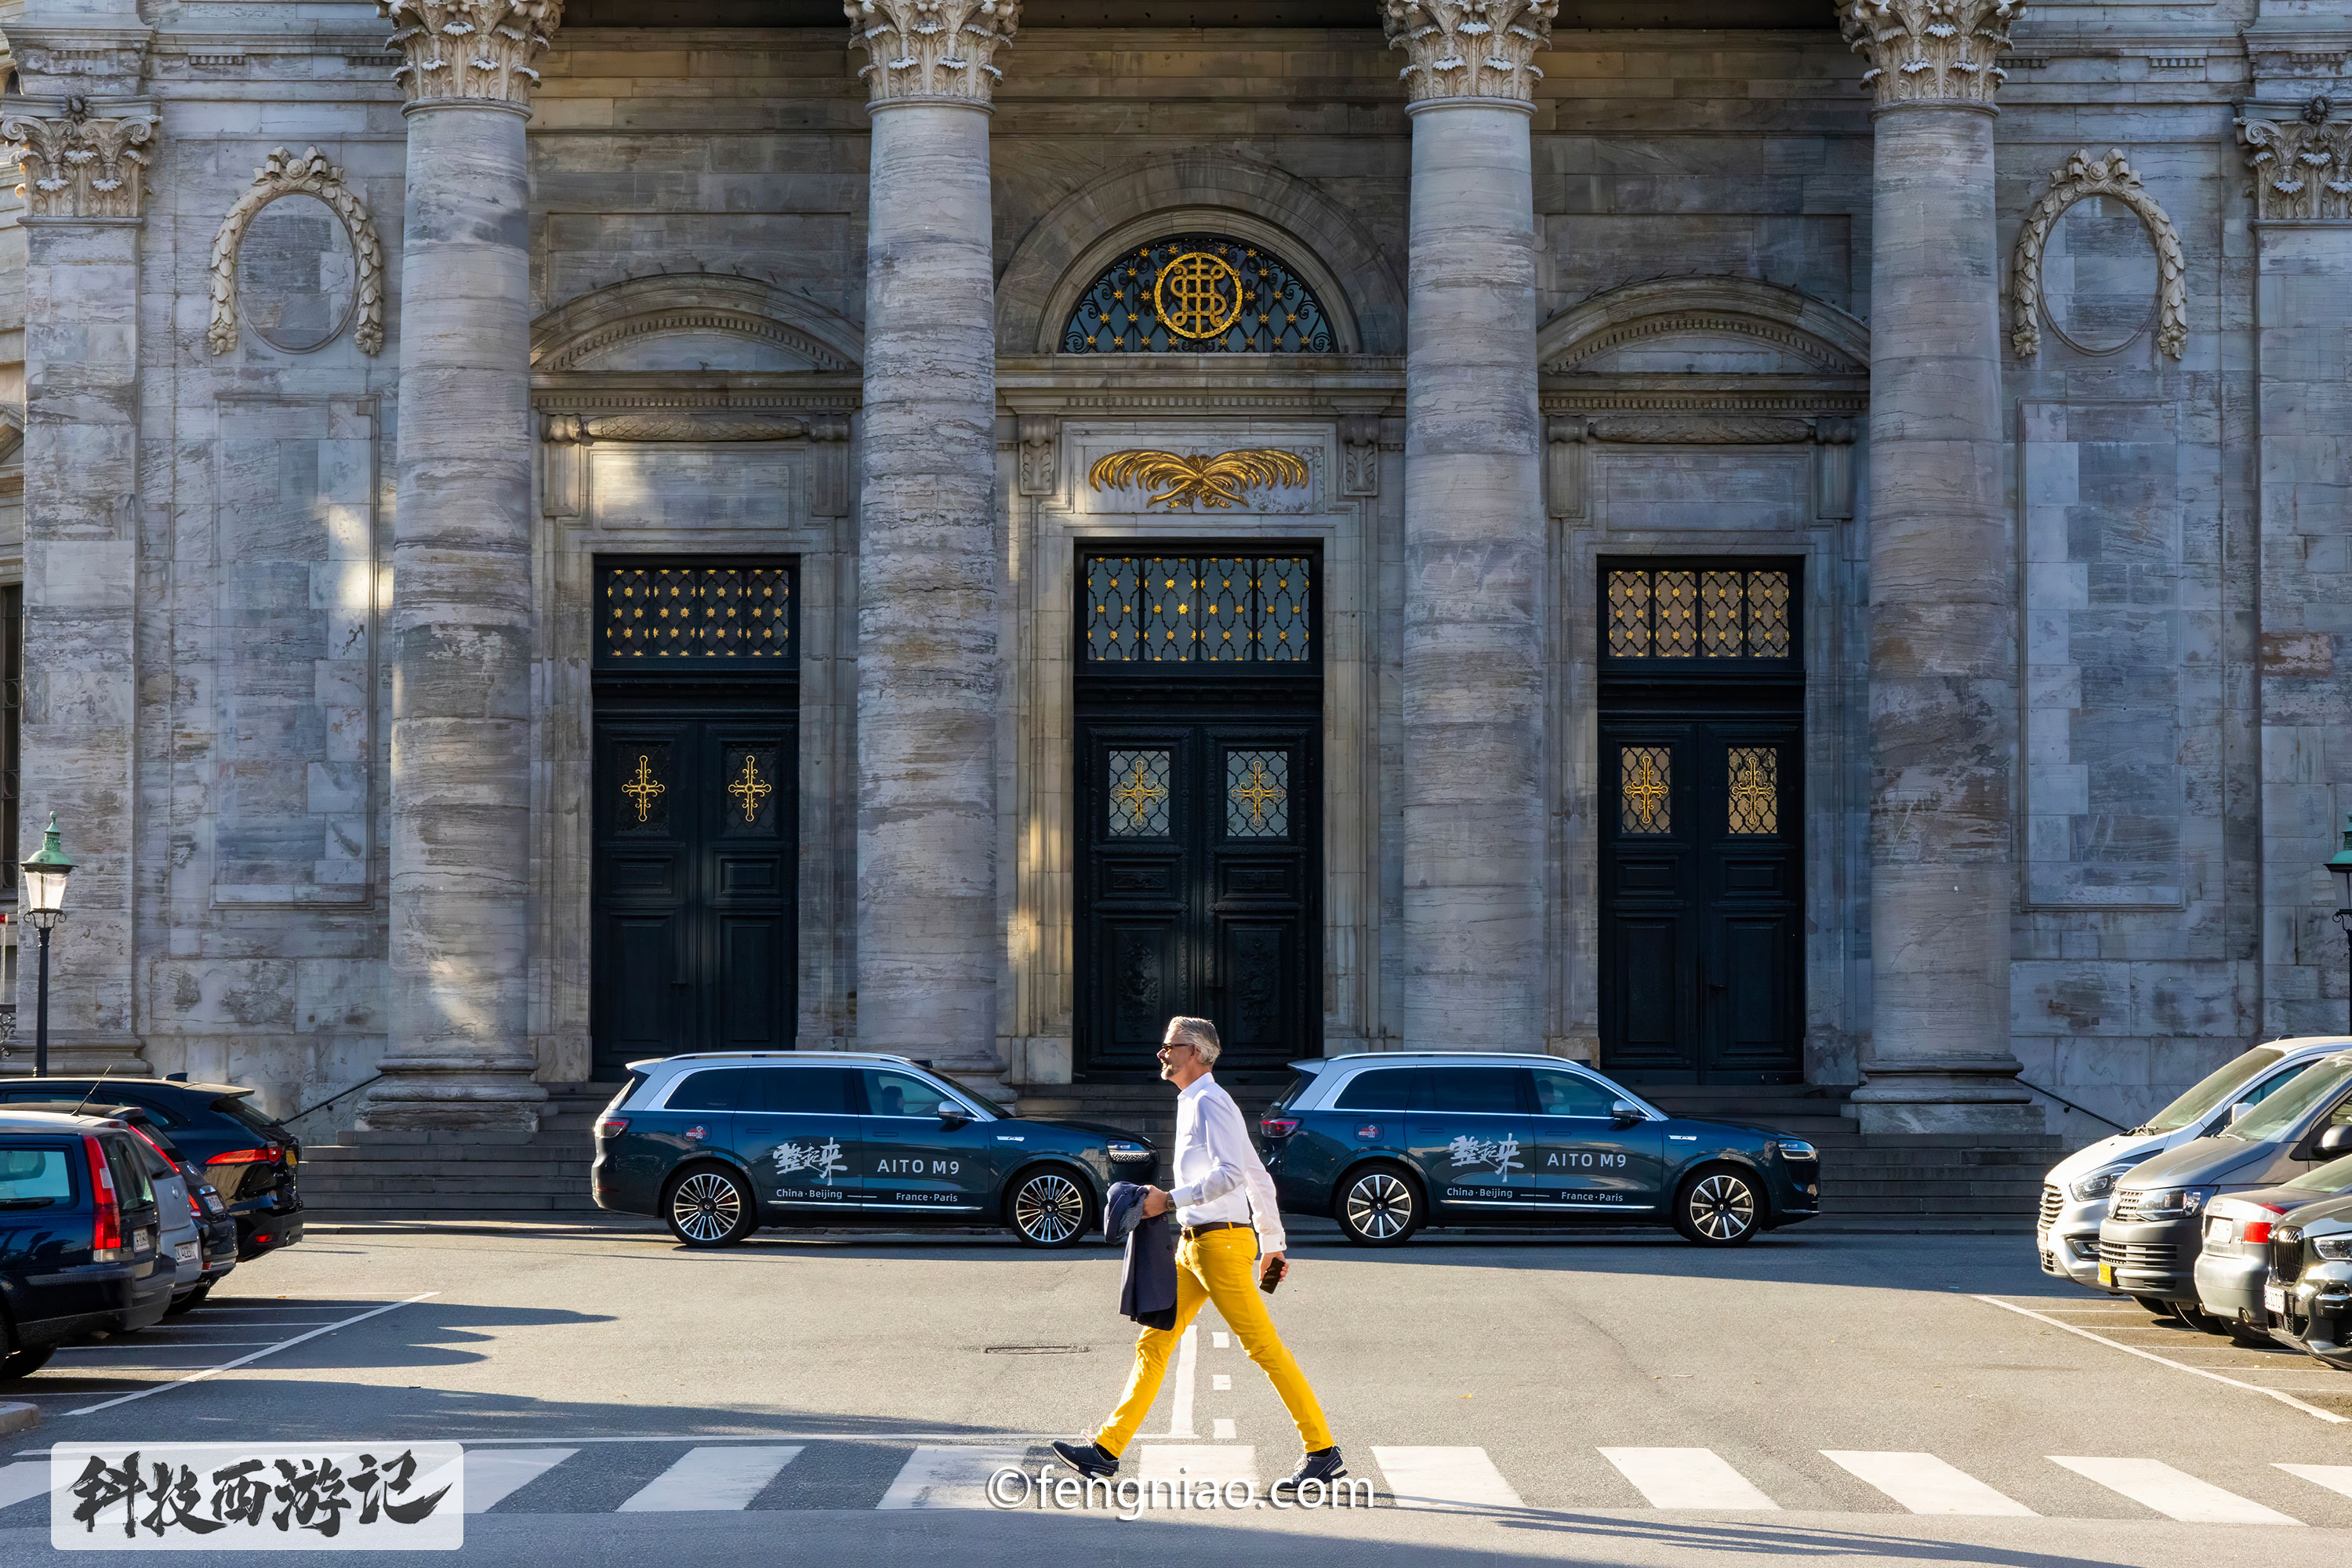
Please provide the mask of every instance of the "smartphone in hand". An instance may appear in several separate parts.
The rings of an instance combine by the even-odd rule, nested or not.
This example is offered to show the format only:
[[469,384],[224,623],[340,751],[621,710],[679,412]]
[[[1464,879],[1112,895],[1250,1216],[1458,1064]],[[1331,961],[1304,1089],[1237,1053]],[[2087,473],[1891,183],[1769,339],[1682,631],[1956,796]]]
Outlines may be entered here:
[[1287,1269],[1286,1258],[1276,1258],[1267,1261],[1261,1274],[1259,1284],[1261,1290],[1269,1294],[1274,1292],[1286,1276]]

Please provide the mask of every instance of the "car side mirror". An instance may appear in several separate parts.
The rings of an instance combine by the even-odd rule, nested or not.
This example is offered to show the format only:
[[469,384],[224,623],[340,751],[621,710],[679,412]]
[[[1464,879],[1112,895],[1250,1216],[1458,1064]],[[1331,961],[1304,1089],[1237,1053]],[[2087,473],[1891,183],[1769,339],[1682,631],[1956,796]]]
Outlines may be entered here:
[[2340,1125],[2328,1127],[2320,1135],[2315,1146],[2315,1153],[2323,1158],[2332,1158],[2352,1152],[2352,1126]]
[[951,1104],[942,1104],[939,1110],[939,1116],[943,1127],[949,1130],[955,1130],[970,1123],[971,1120],[970,1113],[962,1107]]
[[1610,1114],[1612,1121],[1621,1125],[1634,1123],[1645,1120],[1645,1114],[1639,1107],[1628,1100],[1619,1100],[1612,1103]]
[[2229,1124],[2233,1125],[2250,1114],[2255,1106],[2255,1102],[2250,1100],[2236,1103],[2230,1108],[2227,1119]]

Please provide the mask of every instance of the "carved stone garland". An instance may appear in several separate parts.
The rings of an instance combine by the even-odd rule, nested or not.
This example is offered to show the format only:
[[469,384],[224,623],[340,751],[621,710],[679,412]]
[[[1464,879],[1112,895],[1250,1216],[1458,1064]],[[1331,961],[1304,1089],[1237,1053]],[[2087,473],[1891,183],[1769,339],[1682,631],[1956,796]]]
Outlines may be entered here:
[[392,74],[404,86],[409,101],[461,99],[525,105],[541,75],[530,64],[546,50],[562,20],[563,0],[376,0],[379,14],[396,25],[387,43],[405,59]]
[[2024,0],[1840,0],[1840,25],[1852,50],[1864,56],[1871,67],[1862,79],[1881,104],[1951,101],[1990,104],[2006,72],[1994,62],[2011,46],[2007,27],[2024,11]]
[[156,121],[151,115],[93,118],[84,99],[68,99],[66,115],[52,119],[16,111],[0,118],[0,138],[22,167],[24,182],[18,188],[30,216],[89,219],[135,218],[141,214],[147,154],[140,149],[152,139]]
[[1003,73],[991,62],[997,48],[1009,47],[1017,28],[1021,0],[844,0],[853,47],[865,50],[869,61],[858,73],[869,79],[869,102],[882,103],[904,100],[944,99],[987,104],[992,100],[993,82]]
[[1548,47],[1559,0],[1381,0],[1382,19],[1390,47],[1407,51],[1410,63],[1400,71],[1412,102],[1458,98],[1481,98],[1532,101],[1534,83],[1544,74],[1532,64],[1533,55]]
[[2298,120],[2282,122],[2249,116],[2237,120],[2254,176],[2258,218],[2352,218],[2352,124],[2334,121],[2331,100],[2323,97],[2313,99]]
[[2042,269],[2046,239],[2058,218],[2076,202],[2093,195],[2113,196],[2139,216],[2156,249],[2158,265],[2156,323],[2157,346],[2171,358],[2181,358],[2188,334],[2183,260],[2178,234],[2163,208],[2145,189],[2121,148],[2115,148],[2101,161],[2087,149],[2077,152],[2050,175],[2050,187],[2031,210],[2019,233],[2012,258],[2011,286],[2014,311],[2011,342],[2019,355],[2035,355],[2041,342]]
[[238,334],[236,291],[238,252],[246,230],[265,205],[282,196],[298,194],[312,195],[327,205],[342,223],[352,241],[356,268],[355,342],[363,353],[376,355],[383,345],[383,263],[380,239],[365,204],[345,183],[343,170],[332,164],[313,146],[298,158],[282,146],[273,149],[255,174],[255,183],[228,212],[215,239],[209,260],[211,308],[208,339],[212,353],[224,353],[236,345]]

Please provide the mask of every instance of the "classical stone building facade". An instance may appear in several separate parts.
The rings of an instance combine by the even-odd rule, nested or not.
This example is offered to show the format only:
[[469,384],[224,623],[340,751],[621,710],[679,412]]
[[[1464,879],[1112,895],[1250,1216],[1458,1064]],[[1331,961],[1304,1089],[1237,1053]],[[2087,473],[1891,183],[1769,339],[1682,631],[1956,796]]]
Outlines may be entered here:
[[1550,1049],[1655,1084],[1849,1086],[1864,1131],[2088,1132],[2134,1119],[2255,1038],[2342,1027],[2347,975],[2320,867],[2352,797],[2352,468],[2343,433],[2352,312],[2352,9],[2337,0],[323,0],[302,7],[26,0],[0,7],[14,68],[0,121],[25,182],[0,222],[2,583],[20,584],[24,676],[11,777],[19,837],[55,810],[79,869],[55,950],[54,1042],[65,1064],[238,1079],[341,1126],[528,1128],[551,1085],[611,1080],[633,1055],[791,1043],[908,1051],[1009,1098],[1138,1077],[1168,1012],[1217,1016],[1242,1072],[1313,1053],[1416,1047]]

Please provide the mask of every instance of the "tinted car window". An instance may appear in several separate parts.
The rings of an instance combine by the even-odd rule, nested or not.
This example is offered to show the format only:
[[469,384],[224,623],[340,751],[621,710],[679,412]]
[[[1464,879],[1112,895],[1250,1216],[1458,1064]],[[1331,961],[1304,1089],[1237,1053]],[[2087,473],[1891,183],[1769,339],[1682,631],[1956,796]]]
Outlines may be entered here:
[[696,1110],[757,1110],[765,1108],[761,1081],[764,1074],[757,1069],[709,1069],[692,1073],[672,1089],[666,1102],[667,1109]]
[[131,1206],[148,1205],[154,1201],[152,1188],[146,1176],[143,1163],[129,1145],[132,1141],[122,1135],[100,1138],[101,1148],[105,1149],[115,1184],[118,1201]]
[[268,1136],[281,1136],[286,1132],[282,1123],[264,1113],[243,1098],[224,1096],[213,1105],[215,1110],[232,1118],[251,1131]]
[[1579,1075],[1558,1069],[1532,1069],[1532,1076],[1536,1091],[1538,1113],[1549,1116],[1609,1118],[1614,1097]]
[[793,1067],[761,1069],[756,1075],[761,1081],[764,1098],[761,1107],[768,1111],[814,1114],[854,1114],[849,1093],[849,1071],[833,1068]]
[[66,1150],[55,1147],[42,1148],[16,1144],[0,1144],[0,1209],[19,1210],[69,1205],[73,1198],[72,1167]]
[[1414,1068],[1379,1069],[1360,1073],[1346,1085],[1334,1103],[1334,1110],[1407,1110],[1410,1106]]
[[961,1106],[943,1090],[906,1073],[882,1069],[867,1069],[864,1072],[867,1114],[879,1116],[937,1117],[942,1105]]
[[1429,1068],[1431,1109],[1441,1112],[1518,1114],[1524,1110],[1521,1087],[1526,1069],[1508,1068],[1467,1068],[1444,1067]]

